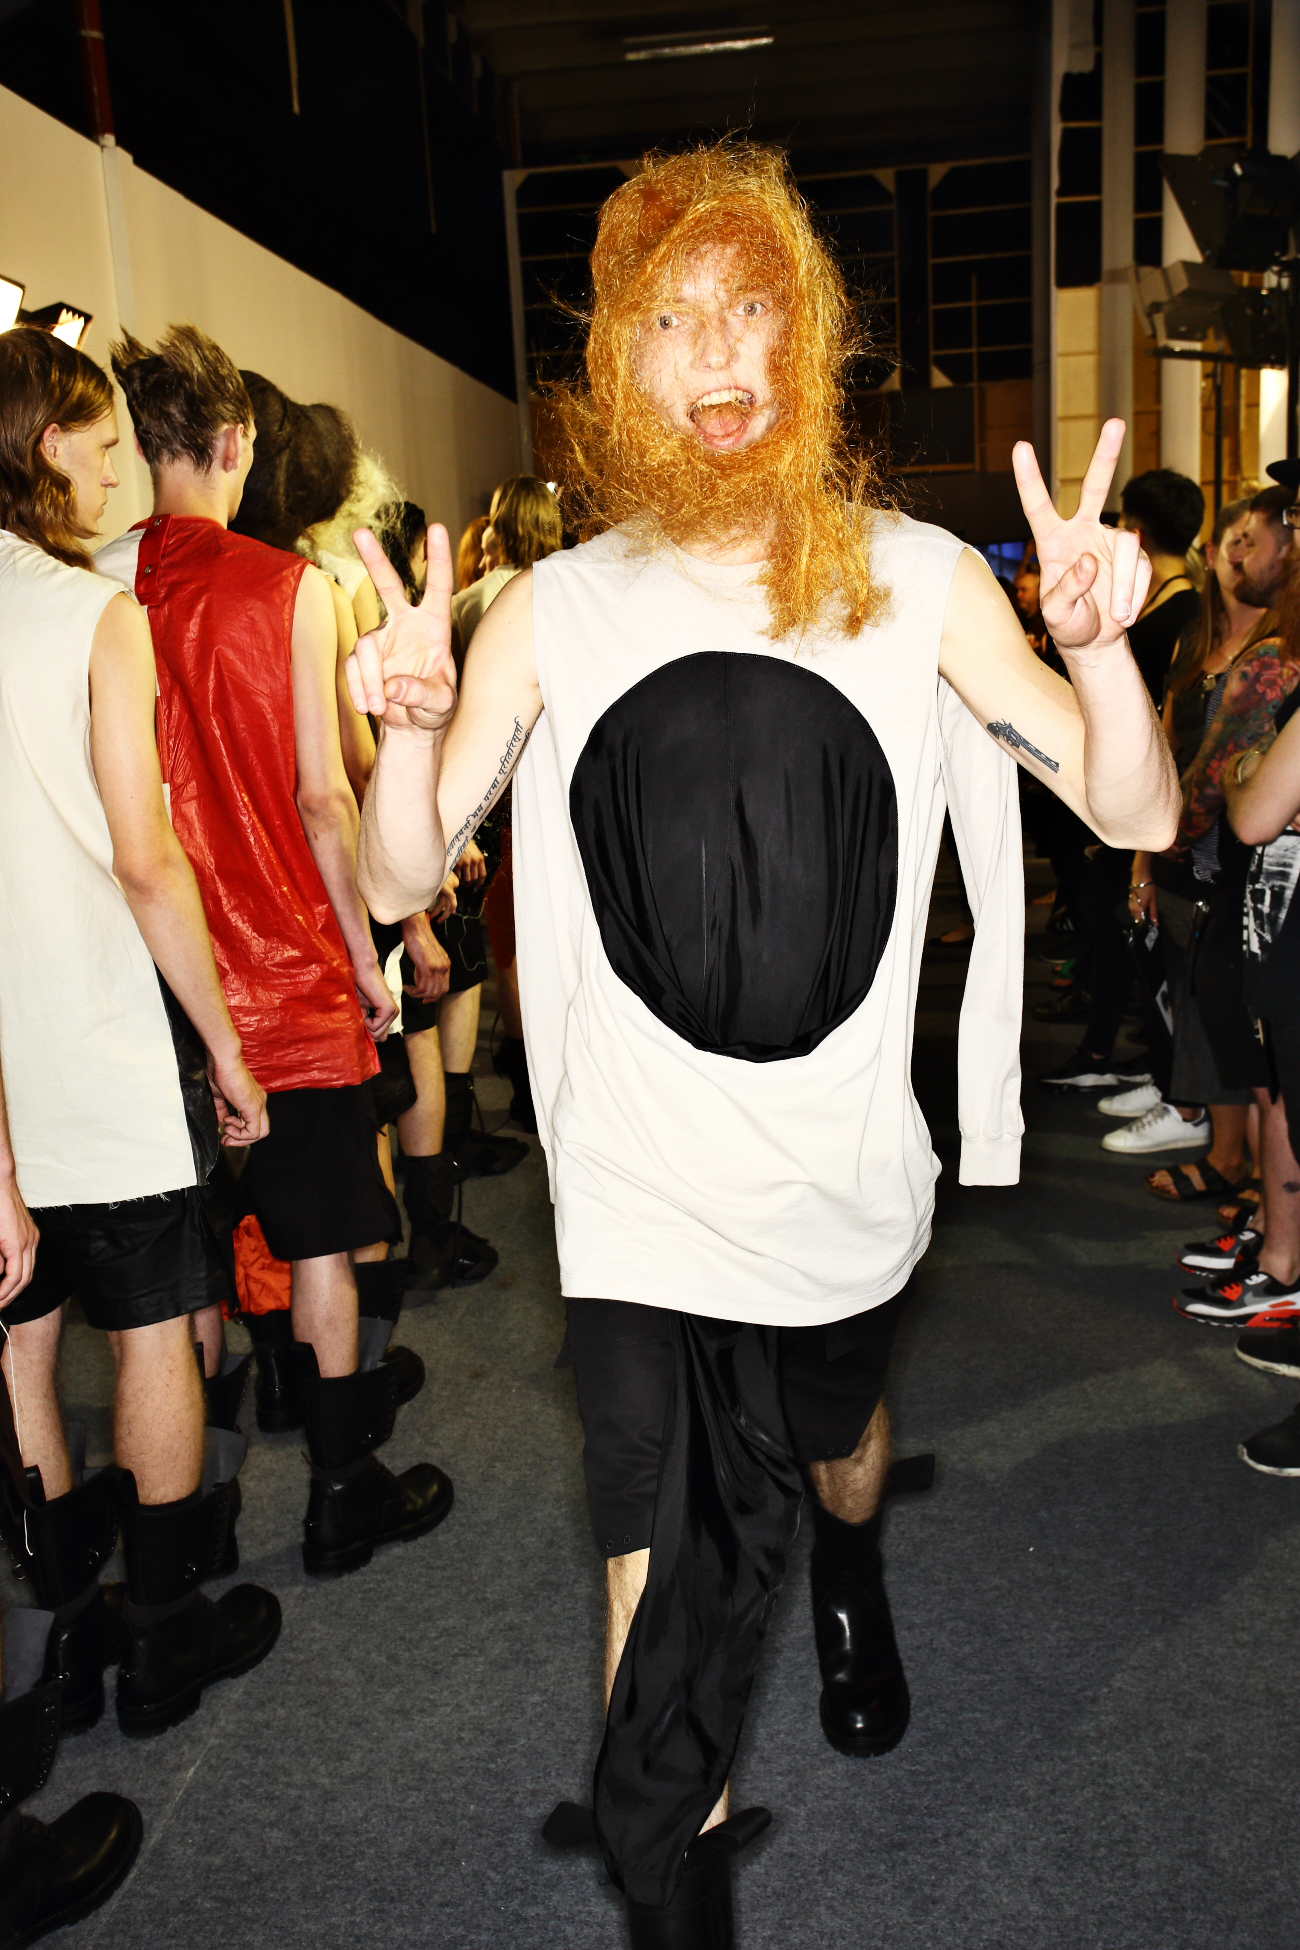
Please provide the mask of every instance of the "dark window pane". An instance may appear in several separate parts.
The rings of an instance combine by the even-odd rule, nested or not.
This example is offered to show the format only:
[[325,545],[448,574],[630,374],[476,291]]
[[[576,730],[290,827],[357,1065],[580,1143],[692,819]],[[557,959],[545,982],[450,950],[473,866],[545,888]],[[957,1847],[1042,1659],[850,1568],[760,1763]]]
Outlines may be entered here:
[[[971,351],[937,354],[934,363],[938,369],[954,388],[965,388],[973,382],[975,370],[975,360]],[[940,461],[947,460],[947,449],[940,452],[927,451],[920,457]],[[908,464],[906,459],[899,464]]]
[[983,252],[1014,252],[1031,248],[1031,214],[1028,208],[979,213],[972,212],[951,216],[936,216],[931,223],[931,250],[934,257],[962,256]]
[[528,306],[549,304],[555,302],[582,305],[589,299],[591,288],[590,271],[584,258],[551,258],[525,262],[522,266],[524,301]]
[[1005,258],[958,260],[934,264],[932,274],[932,296],[935,303],[961,302],[969,295],[971,274],[977,275],[980,299],[1005,299],[1029,296],[1032,291],[1032,256],[1025,255]]
[[972,345],[973,317],[973,308],[968,305],[935,309],[932,320],[932,341],[936,353],[956,349],[967,349]]
[[596,226],[596,211],[566,208],[554,210],[519,211],[519,240],[521,255],[527,258],[563,255],[588,255],[594,243]]
[[1248,75],[1243,73],[1214,75],[1207,78],[1206,105],[1206,140],[1245,140],[1248,126]]
[[597,206],[625,180],[623,172],[614,167],[585,170],[530,173],[516,189],[516,202],[519,209],[576,205]]
[[896,293],[893,259],[887,261],[875,260],[851,260],[841,265],[850,291],[861,302],[870,303],[877,299],[892,300]]
[[1100,122],[1101,116],[1101,64],[1099,60],[1094,69],[1086,73],[1066,73],[1062,78],[1060,105],[1060,116],[1064,123]]
[[1060,289],[1099,284],[1101,276],[1101,209],[1098,201],[1058,204],[1056,211],[1056,283]]
[[1146,266],[1158,266],[1162,264],[1163,234],[1163,220],[1161,215],[1138,216],[1134,224],[1134,262]]
[[1101,187],[1101,131],[1099,127],[1085,128],[1066,127],[1062,130],[1058,161],[1057,194],[1063,196],[1099,196]]
[[1020,347],[985,351],[981,349],[978,355],[978,374],[982,381],[992,381],[1032,377],[1033,362],[1031,346]]
[[1163,144],[1164,135],[1164,80],[1151,80],[1138,83],[1135,89],[1135,143],[1139,146]]
[[978,342],[979,346],[1012,346],[1031,343],[1032,339],[1032,310],[1028,303],[1002,304],[986,304],[980,303],[977,316]]
[[1019,158],[1001,162],[953,166],[931,191],[931,209],[938,210],[976,208],[1030,201],[1032,192],[1030,159]]
[[[887,395],[893,457],[898,465],[935,465],[974,466],[975,457],[974,393],[968,384],[926,391],[909,391]],[[947,358],[945,365],[960,367],[960,356]]]
[[1249,0],[1231,0],[1231,4],[1212,4],[1207,9],[1207,70],[1246,66],[1249,58],[1250,18],[1251,11]]
[[800,187],[810,204],[817,210],[833,211],[892,206],[892,197],[888,189],[874,176],[866,174],[835,178],[800,178]]
[[894,217],[892,206],[881,210],[838,213],[821,227],[829,247],[839,256],[890,256],[894,249]]
[[1160,168],[1159,151],[1139,151],[1135,157],[1135,185],[1134,208],[1136,213],[1144,215],[1159,212],[1163,206],[1163,179]]
[[1165,68],[1165,45],[1166,17],[1164,8],[1136,14],[1136,27],[1135,73],[1139,77],[1163,76]]

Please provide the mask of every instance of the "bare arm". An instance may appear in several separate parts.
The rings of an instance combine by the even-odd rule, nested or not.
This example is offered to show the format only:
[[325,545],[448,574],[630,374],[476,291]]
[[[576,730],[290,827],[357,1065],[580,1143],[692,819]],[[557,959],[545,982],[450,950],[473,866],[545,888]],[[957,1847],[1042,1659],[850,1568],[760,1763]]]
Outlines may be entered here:
[[39,1235],[27,1209],[18,1185],[8,1123],[3,1078],[0,1073],[0,1308],[4,1307],[28,1285],[33,1273]]
[[1297,668],[1281,659],[1277,643],[1264,643],[1230,673],[1219,709],[1194,760],[1182,777],[1183,810],[1177,839],[1184,846],[1207,832],[1227,806],[1226,791],[1237,759],[1271,735],[1273,721],[1279,706],[1295,685]]
[[378,628],[380,624],[379,599],[373,577],[367,576],[359,585],[351,603],[354,616],[355,628],[358,635],[365,634]]
[[1262,741],[1224,771],[1223,782],[1230,821],[1239,838],[1248,845],[1262,845],[1278,837],[1300,817],[1300,712],[1296,713],[1270,745]]
[[988,731],[1111,846],[1164,850],[1174,837],[1179,802],[1177,775],[1166,739],[1123,632],[1144,601],[1151,568],[1132,535],[1106,529],[1098,521],[1125,429],[1115,420],[1104,428],[1081,492],[1079,514],[1063,522],[1050,500],[1027,442],[1014,451],[1018,481],[1043,568],[1043,617],[1071,675],[1068,683],[1036,659],[1008,602],[982,559],[967,551],[957,566],[947,606],[939,669]]
[[396,1015],[396,1007],[385,983],[372,940],[367,912],[356,886],[358,807],[342,758],[337,691],[337,628],[329,585],[320,572],[309,566],[301,579],[294,611],[291,660],[297,778],[296,802],[301,823],[347,948],[358,996],[371,1034],[380,1040]]
[[352,703],[346,677],[346,664],[355,647],[358,633],[352,605],[339,585],[331,580],[328,585],[334,607],[337,637],[336,666],[336,694],[343,764],[358,807],[362,804],[374,765],[375,741],[366,714],[357,711]]
[[385,628],[362,640],[348,669],[353,700],[383,719],[375,770],[363,810],[358,881],[376,918],[399,920],[433,903],[449,871],[507,782],[542,705],[533,652],[530,574],[520,573],[500,592],[474,634],[458,703],[450,630],[451,560],[445,529],[430,529],[428,583],[419,608],[408,606],[399,581],[368,534],[356,538],[390,614]]
[[94,635],[89,669],[91,700],[91,759],[113,846],[113,870],[151,956],[208,1050],[227,1144],[249,1144],[267,1133],[265,1096],[243,1063],[240,1040],[231,1021],[219,981],[200,893],[191,866],[170,824],[164,800],[155,735],[156,678],[151,635],[145,613],[123,594],[107,604]]

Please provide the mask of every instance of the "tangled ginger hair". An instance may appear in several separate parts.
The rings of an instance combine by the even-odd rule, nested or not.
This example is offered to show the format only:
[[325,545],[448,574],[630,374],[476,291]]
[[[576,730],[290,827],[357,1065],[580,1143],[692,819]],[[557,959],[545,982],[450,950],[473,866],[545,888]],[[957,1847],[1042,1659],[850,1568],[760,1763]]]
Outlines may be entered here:
[[[767,538],[761,581],[768,602],[770,636],[777,639],[816,628],[853,637],[878,616],[888,595],[872,577],[870,560],[871,512],[886,504],[872,459],[851,452],[844,431],[845,373],[859,345],[854,312],[841,274],[814,228],[780,150],[731,139],[675,155],[650,154],[602,206],[591,266],[594,293],[586,348],[586,384],[553,388],[567,501],[582,537],[623,524],[643,547],[721,545],[743,532]],[[671,301],[692,264],[705,252],[717,254],[733,294],[765,291],[777,313],[767,378],[781,410],[775,426],[746,449],[714,452],[668,425],[638,379],[638,340],[654,309]]]
[[86,355],[38,328],[19,326],[0,336],[0,526],[67,565],[90,570],[93,565],[85,543],[88,533],[77,524],[75,487],[69,477],[50,461],[42,445],[43,433],[53,424],[70,433],[93,425],[113,409],[113,390],[105,373]]

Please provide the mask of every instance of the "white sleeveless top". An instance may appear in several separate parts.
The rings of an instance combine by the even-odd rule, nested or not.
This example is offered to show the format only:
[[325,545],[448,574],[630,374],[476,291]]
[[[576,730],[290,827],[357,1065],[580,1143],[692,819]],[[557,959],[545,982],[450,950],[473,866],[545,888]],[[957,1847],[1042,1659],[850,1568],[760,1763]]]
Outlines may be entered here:
[[63,564],[7,531],[0,529],[0,1054],[20,1190],[30,1207],[118,1201],[193,1185],[195,1174],[173,1045],[153,962],[112,872],[112,845],[90,758],[89,661],[95,627],[119,583]]
[[533,568],[535,652],[544,709],[515,774],[515,893],[521,999],[539,1129],[550,1165],[563,1291],[773,1325],[830,1323],[884,1302],[902,1288],[928,1242],[938,1164],[910,1084],[911,1045],[923,936],[946,802],[977,924],[961,1019],[958,1058],[963,1183],[1013,1183],[1018,1175],[1023,883],[1015,767],[937,673],[950,580],[963,545],[947,533],[900,517],[878,517],[873,563],[892,600],[880,623],[859,635],[773,644],[753,568],[714,565],[665,549],[646,558],[615,531]]

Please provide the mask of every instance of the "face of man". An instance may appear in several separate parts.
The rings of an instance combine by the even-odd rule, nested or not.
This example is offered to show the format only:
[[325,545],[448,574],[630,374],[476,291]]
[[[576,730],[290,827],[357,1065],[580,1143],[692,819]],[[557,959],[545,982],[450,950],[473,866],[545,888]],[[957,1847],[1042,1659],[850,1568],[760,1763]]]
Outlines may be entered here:
[[111,409],[102,418],[85,427],[69,430],[53,425],[45,429],[41,442],[42,449],[53,466],[71,482],[73,493],[71,514],[75,532],[86,539],[96,535],[105,512],[109,490],[119,485],[111,454],[120,439],[115,411]]
[[1014,581],[1015,602],[1022,618],[1027,621],[1033,618],[1039,609],[1040,595],[1040,578],[1038,574],[1030,571],[1022,571]]
[[1236,593],[1241,601],[1252,607],[1270,608],[1278,596],[1290,572],[1293,558],[1293,530],[1279,521],[1270,521],[1263,512],[1252,511],[1247,517],[1246,531],[1237,547],[1228,553],[1239,561],[1241,575]]
[[1241,599],[1242,557],[1247,531],[1249,516],[1243,516],[1227,530],[1219,544],[1208,543],[1206,547],[1207,564],[1215,576],[1224,595]]
[[770,354],[781,326],[778,311],[769,292],[736,285],[734,250],[720,248],[700,253],[688,266],[677,289],[657,304],[639,326],[636,354],[636,379],[668,425],[710,452],[738,451],[755,445],[777,423],[781,410],[769,383]]

